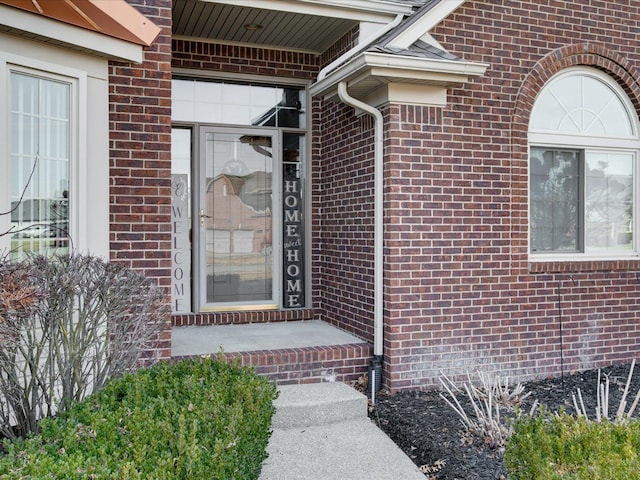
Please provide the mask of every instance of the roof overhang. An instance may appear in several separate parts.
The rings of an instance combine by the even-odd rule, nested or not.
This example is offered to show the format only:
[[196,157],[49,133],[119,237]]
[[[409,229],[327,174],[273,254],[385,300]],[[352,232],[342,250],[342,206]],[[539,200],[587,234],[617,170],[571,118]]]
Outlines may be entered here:
[[140,63],[143,58],[142,47],[152,44],[161,29],[123,0],[0,0],[0,31],[78,50],[104,57]]
[[[363,100],[373,96],[380,99],[377,103],[392,102],[422,104],[442,104],[442,94],[436,93],[467,82],[473,78],[484,74],[489,65],[484,63],[469,62],[458,60],[433,59],[387,54],[374,52],[364,52],[332,72],[324,78],[311,86],[310,91],[313,96],[320,96],[328,100],[337,100],[337,85],[341,82],[345,81],[352,96]],[[406,86],[411,85],[414,94],[424,90],[426,97],[408,100],[404,94],[394,98],[394,94],[407,89],[393,88],[399,84]],[[380,88],[386,88],[386,95],[380,96]]]
[[430,44],[432,39],[428,34],[431,30],[450,15],[463,4],[467,0],[447,0],[445,1],[433,2],[427,5],[424,12],[420,12],[409,19],[406,26],[401,29],[398,33],[390,38],[386,44],[387,47],[402,48],[407,48],[417,40],[421,38],[425,39]]
[[400,16],[410,16],[423,0],[173,0],[172,17],[172,26],[173,39],[191,41],[197,41],[253,48],[261,48],[321,55],[347,34],[356,29],[359,33],[355,36],[360,43]]
[[259,9],[298,13],[307,15],[324,16],[335,18],[340,18],[366,22],[385,23],[391,20],[398,14],[410,15],[414,8],[408,3],[379,0],[258,0],[201,0],[199,1]]

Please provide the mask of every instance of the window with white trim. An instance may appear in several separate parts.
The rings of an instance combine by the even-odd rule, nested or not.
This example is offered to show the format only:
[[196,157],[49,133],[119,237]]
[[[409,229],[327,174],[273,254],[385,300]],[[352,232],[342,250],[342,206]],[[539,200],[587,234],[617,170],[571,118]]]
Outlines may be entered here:
[[638,184],[638,152],[640,148],[637,116],[626,94],[611,78],[596,70],[583,68],[568,70],[552,78],[539,94],[532,112],[529,129],[529,216],[530,220],[529,241],[532,258],[621,258],[636,254],[638,247],[634,234],[638,227],[636,211]]
[[8,164],[9,174],[11,256],[16,260],[28,252],[43,253],[67,253],[69,246],[69,209],[72,113],[71,108],[72,96],[75,89],[73,79],[10,66],[8,83],[9,115],[9,160]]
[[13,260],[20,259],[31,252],[49,255],[74,251],[109,258],[109,138],[108,61],[103,58],[0,33],[0,167],[0,256],[10,253]]

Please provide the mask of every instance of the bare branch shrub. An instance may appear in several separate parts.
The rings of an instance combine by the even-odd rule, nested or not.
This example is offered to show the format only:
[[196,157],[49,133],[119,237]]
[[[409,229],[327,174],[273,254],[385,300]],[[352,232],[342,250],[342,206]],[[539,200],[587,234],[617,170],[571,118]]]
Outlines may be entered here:
[[136,367],[143,353],[151,349],[169,315],[165,294],[153,281],[140,274],[91,256],[77,255],[54,256],[34,256],[16,264],[0,263],[0,280],[6,272],[10,281],[24,282],[22,292],[15,298],[7,287],[0,295],[0,432],[10,438],[38,432],[38,421],[45,416],[51,416],[103,387],[108,380]]
[[[464,384],[462,389],[456,386],[453,381],[444,374],[439,380],[448,396],[440,392],[441,398],[458,414],[465,428],[481,438],[493,448],[503,448],[513,431],[511,426],[501,419],[501,408],[512,409],[531,394],[525,393],[522,384],[518,384],[513,388],[509,386],[508,378],[504,379],[497,377],[488,377],[478,372],[479,385],[475,386],[470,380]],[[458,399],[457,394],[465,395],[470,406],[471,413],[467,412]],[[536,410],[538,402],[534,402],[530,415]]]
[[30,278],[29,273],[15,264],[10,263],[0,258],[0,322],[4,321],[3,311],[16,316],[22,316],[26,314],[38,299],[38,293]]
[[[617,424],[622,424],[629,420],[633,414],[640,400],[640,389],[636,394],[632,403],[627,411],[629,389],[632,378],[635,365],[635,358],[631,364],[624,391],[615,415],[611,420]],[[597,403],[595,415],[595,422],[601,422],[609,418],[609,408],[610,386],[609,378],[606,374],[604,383],[601,382],[601,370],[598,370],[597,391]],[[577,415],[583,417],[589,421],[589,417],[583,402],[581,390],[578,388],[576,393],[572,395],[573,402]]]

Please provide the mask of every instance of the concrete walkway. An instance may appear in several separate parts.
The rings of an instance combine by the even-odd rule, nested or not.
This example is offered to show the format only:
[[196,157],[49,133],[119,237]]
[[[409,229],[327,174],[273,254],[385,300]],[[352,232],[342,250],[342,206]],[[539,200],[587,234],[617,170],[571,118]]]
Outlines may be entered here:
[[354,389],[342,383],[320,383],[318,384],[288,385],[279,387],[279,398],[275,401],[276,411],[273,421],[273,432],[268,447],[269,457],[264,462],[260,480],[426,480],[424,476],[408,457],[376,426],[367,417],[367,398]]

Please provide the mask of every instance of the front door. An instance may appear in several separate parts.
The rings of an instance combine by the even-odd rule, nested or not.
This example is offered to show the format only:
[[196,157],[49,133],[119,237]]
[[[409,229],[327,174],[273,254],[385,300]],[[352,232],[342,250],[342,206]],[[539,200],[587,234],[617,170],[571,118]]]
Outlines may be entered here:
[[197,196],[195,237],[199,259],[196,263],[198,282],[197,299],[201,312],[240,306],[247,308],[274,308],[278,306],[278,287],[280,283],[279,265],[281,256],[273,244],[278,245],[278,230],[273,227],[279,224],[279,203],[280,179],[273,165],[279,154],[277,131],[266,129],[240,129],[220,127],[200,127],[199,166],[197,174],[198,192]]

